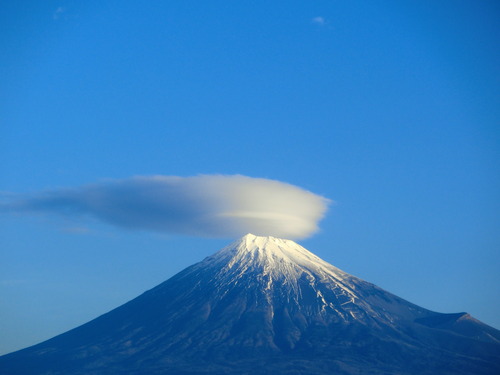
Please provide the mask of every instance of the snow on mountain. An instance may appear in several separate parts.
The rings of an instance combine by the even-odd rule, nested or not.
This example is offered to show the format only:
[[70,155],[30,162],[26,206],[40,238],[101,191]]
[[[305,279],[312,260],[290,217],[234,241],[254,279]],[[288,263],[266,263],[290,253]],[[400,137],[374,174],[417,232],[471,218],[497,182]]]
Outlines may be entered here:
[[225,374],[268,374],[273,373],[319,375],[331,374],[344,375],[358,374],[439,375],[476,374],[491,375],[500,373],[500,332],[476,320],[465,313],[441,314],[424,309],[338,269],[292,241],[270,237],[260,237],[249,234],[215,254],[188,268],[137,298],[90,322],[45,342],[0,358],[0,374],[19,375],[50,375]]
[[200,268],[217,268],[216,277],[219,289],[224,285],[232,287],[245,278],[252,277],[251,283],[258,283],[257,287],[269,297],[279,290],[286,294],[287,304],[291,300],[297,304],[308,304],[312,301],[306,301],[306,296],[310,297],[311,290],[315,296],[314,302],[318,307],[319,312],[326,314],[334,314],[346,321],[366,317],[381,318],[390,323],[395,319],[415,319],[431,312],[409,303],[341,270],[326,262],[293,241],[271,237],[262,237],[247,233],[247,235],[198,264]]

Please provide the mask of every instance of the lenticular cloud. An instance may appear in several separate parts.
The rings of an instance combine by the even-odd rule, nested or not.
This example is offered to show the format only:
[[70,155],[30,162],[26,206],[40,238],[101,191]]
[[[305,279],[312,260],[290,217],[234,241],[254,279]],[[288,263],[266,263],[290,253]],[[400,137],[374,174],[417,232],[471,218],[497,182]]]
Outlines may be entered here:
[[203,175],[194,177],[146,176],[117,180],[112,180],[70,189],[53,190],[5,203],[1,207],[1,211],[18,212],[43,212],[67,215],[91,216],[120,227],[208,237],[234,237],[249,233],[296,239],[309,237],[318,230],[318,222],[325,214],[329,200],[323,197],[289,184],[273,180],[236,175],[232,176],[216,175]]

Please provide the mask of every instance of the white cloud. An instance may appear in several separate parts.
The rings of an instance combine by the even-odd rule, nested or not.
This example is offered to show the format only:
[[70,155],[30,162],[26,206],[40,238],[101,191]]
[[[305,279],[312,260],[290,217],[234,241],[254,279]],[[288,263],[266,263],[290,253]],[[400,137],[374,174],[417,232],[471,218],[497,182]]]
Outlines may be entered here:
[[61,17],[65,12],[66,11],[65,8],[61,7],[59,7],[54,11],[53,15],[53,19],[56,20],[60,19]]
[[318,16],[319,17],[314,17],[312,20],[313,23],[320,25],[325,25],[326,23],[326,21],[324,17]]
[[53,190],[18,199],[11,199],[0,206],[0,212],[41,212],[75,216],[89,215],[117,226],[131,229],[146,230],[210,237],[234,237],[249,233],[296,239],[308,237],[318,230],[318,223],[326,212],[329,200],[293,185],[273,180],[236,175],[231,176],[219,175],[202,175],[191,177],[159,176],[144,176],[118,180],[110,180],[95,184],[69,189]]

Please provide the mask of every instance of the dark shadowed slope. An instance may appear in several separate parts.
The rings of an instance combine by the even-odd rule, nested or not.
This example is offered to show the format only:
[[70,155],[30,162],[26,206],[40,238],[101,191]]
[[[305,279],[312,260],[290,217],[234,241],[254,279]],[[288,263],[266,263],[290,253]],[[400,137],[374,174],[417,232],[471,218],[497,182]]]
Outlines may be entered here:
[[160,285],[126,304],[82,326],[42,343],[0,358],[0,374],[19,375],[55,375],[188,374],[399,374],[455,374],[500,374],[500,332],[465,314],[439,314],[412,304],[332,266],[292,241],[248,235],[213,255],[186,269]]

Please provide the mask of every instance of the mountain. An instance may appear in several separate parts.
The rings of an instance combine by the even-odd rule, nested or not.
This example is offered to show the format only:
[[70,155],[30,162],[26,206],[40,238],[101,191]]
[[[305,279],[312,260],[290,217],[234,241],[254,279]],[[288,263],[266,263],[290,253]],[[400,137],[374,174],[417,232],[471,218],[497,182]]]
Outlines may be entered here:
[[349,375],[354,374],[443,375],[500,374],[500,331],[481,323],[466,313],[443,314],[430,311],[406,301],[367,282],[341,271],[292,241],[249,234],[202,261],[188,268],[133,300],[79,327],[37,345],[0,357],[0,375],[66,375],[259,374]]

